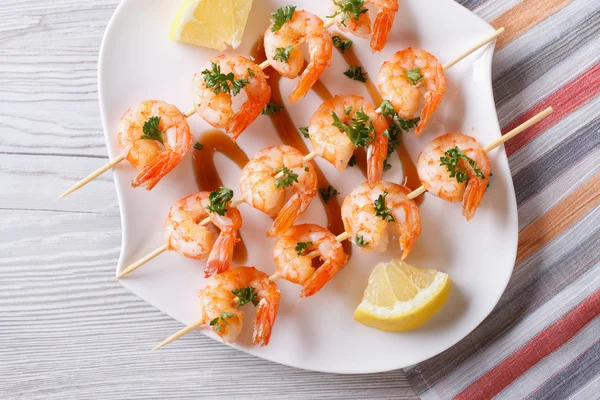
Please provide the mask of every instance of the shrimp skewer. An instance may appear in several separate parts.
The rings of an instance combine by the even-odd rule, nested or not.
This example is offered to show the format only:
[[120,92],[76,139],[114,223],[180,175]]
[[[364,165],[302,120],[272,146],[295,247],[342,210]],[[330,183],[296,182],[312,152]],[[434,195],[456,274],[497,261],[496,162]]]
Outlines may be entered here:
[[[129,274],[165,251],[173,250],[188,258],[199,260],[208,259],[205,268],[205,277],[227,270],[230,266],[235,244],[239,241],[238,233],[242,225],[241,215],[237,209],[231,206],[232,191],[222,187],[220,190],[211,192],[200,192],[181,199],[171,207],[165,223],[165,244],[123,270],[114,280],[119,279]],[[208,215],[210,221],[219,231],[218,233],[213,229],[198,223]]]

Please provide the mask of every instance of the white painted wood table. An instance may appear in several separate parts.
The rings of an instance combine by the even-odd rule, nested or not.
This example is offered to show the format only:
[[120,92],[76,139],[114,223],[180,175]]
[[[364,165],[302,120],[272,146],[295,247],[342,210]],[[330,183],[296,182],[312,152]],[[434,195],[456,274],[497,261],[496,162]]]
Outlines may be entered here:
[[111,174],[107,173],[77,193],[58,202],[57,196],[79,179],[107,161],[97,96],[97,60],[102,34],[119,0],[3,0],[0,4],[0,399],[169,398],[294,398],[387,399],[414,398],[414,392],[402,371],[360,376],[333,375],[301,371],[262,360],[220,344],[197,333],[189,335],[161,351],[151,352],[153,345],[182,327],[179,323],[158,311],[110,279],[114,276],[121,239],[119,212]]

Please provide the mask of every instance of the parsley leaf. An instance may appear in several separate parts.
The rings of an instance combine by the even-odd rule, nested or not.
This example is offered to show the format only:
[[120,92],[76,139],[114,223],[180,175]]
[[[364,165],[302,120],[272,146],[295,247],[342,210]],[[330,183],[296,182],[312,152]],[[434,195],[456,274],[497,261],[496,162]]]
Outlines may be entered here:
[[404,73],[410,81],[411,81],[412,85],[416,85],[418,81],[420,81],[423,77],[423,76],[419,67],[414,67],[413,69],[406,71],[404,71]]
[[468,182],[469,178],[466,170],[461,168],[458,164],[460,158],[466,161],[475,173],[478,178],[484,179],[484,175],[477,166],[475,161],[466,155],[457,146],[450,149],[445,152],[443,157],[440,157],[441,166],[446,166],[447,169],[451,178],[456,178],[457,183]]
[[337,35],[336,35],[332,37],[332,42],[334,46],[335,47],[342,53],[344,53],[349,50],[352,46],[353,42],[350,40],[345,40],[341,37]]
[[401,134],[402,136],[402,131],[400,127],[395,124],[391,124],[388,130],[386,130],[384,134],[388,137],[388,145],[386,157],[384,161],[383,171],[387,171],[393,167],[389,163],[389,159],[396,149],[396,148],[402,141]]
[[255,288],[251,286],[239,289],[235,289],[231,291],[233,294],[239,298],[239,306],[242,306],[250,302],[255,306],[257,306],[259,302]]
[[202,72],[207,88],[211,89],[216,94],[222,93],[220,92],[231,94],[235,96],[240,92],[243,87],[249,84],[249,78],[235,79],[235,75],[231,72],[227,74],[222,74],[220,66],[213,62],[211,62],[212,70],[207,69]]
[[270,29],[273,32],[280,30],[283,25],[291,20],[297,6],[292,6],[288,5],[280,8],[275,11],[275,12],[271,14],[272,18],[270,20],[273,24]]
[[367,76],[366,78],[367,73],[362,71],[362,67],[360,66],[351,66],[348,68],[350,69],[343,73],[345,75],[351,79],[365,83],[367,80]]
[[374,201],[375,211],[375,215],[378,216],[385,221],[389,222],[393,222],[395,221],[394,217],[390,214],[391,210],[385,206],[385,199],[389,192],[385,191]]
[[193,147],[197,150],[201,150],[203,149],[203,145],[201,143],[197,142],[196,142]]
[[306,253],[307,248],[308,248],[314,244],[310,241],[306,241],[308,242],[298,242],[295,248],[296,253],[300,256],[301,255],[305,255]]
[[305,138],[309,138],[310,137],[308,127],[300,127],[299,130]]
[[364,0],[334,0],[333,3],[337,8],[337,11],[332,15],[326,18],[335,18],[338,14],[343,14],[341,22],[342,26],[346,26],[345,21],[351,18],[358,21],[360,15],[369,12],[364,6]]
[[385,117],[389,117],[389,116],[393,117],[397,116],[397,114],[392,104],[389,100],[384,100],[379,107],[379,110],[381,114]]
[[152,140],[156,140],[160,142],[160,143],[164,145],[163,139],[162,137],[162,133],[159,128],[159,125],[161,118],[160,116],[153,116],[146,121],[143,126],[143,134],[140,139]]
[[274,114],[283,109],[284,109],[284,106],[270,102],[264,107],[264,108],[261,113],[264,115],[268,115],[269,116]]
[[384,100],[379,107],[380,113],[390,121],[390,127],[385,133],[388,138],[388,146],[386,158],[384,162],[383,170],[386,171],[391,168],[391,164],[389,164],[389,159],[394,152],[396,148],[402,141],[401,135],[403,131],[407,131],[417,126],[420,121],[420,118],[409,119],[405,119],[399,116],[395,110],[392,104],[389,100]]
[[225,320],[225,319],[234,317],[234,314],[229,312],[221,312],[220,316],[213,319],[209,322],[209,325],[214,328],[212,329],[215,331],[221,332],[221,324],[226,325],[228,324]]
[[374,126],[369,116],[364,112],[362,107],[355,115],[355,118],[351,119],[350,124],[346,124],[341,121],[335,112],[332,112],[332,116],[334,121],[332,125],[346,133],[352,142],[358,147],[366,147],[373,141],[374,133]]
[[288,46],[286,47],[280,47],[276,48],[275,53],[273,57],[274,60],[283,62],[288,63],[288,62],[290,55],[290,51],[294,49],[294,46]]
[[207,208],[210,212],[214,212],[221,216],[224,216],[228,210],[225,207],[233,197],[235,193],[230,189],[222,186],[217,190],[210,192],[209,197],[210,204]]
[[284,165],[283,164],[281,169],[276,169],[277,173],[283,172],[283,176],[275,181],[275,186],[279,189],[284,189],[294,184],[294,182],[298,183],[298,175]]
[[360,236],[357,234],[355,237],[355,243],[360,247],[364,247],[368,246],[369,242],[365,241],[364,237],[362,235]]
[[248,72],[250,78],[254,78],[255,75],[253,70],[251,68],[247,68],[247,72]]
[[331,197],[338,195],[340,193],[330,185],[326,188],[319,188],[319,192],[325,204],[327,204]]
[[351,167],[355,166],[357,163],[356,157],[353,155],[350,159],[348,163],[348,166]]

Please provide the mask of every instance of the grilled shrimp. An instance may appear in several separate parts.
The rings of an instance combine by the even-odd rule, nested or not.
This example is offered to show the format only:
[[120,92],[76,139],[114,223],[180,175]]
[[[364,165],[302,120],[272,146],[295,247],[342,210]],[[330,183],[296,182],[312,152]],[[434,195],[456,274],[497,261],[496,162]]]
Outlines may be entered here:
[[379,52],[384,48],[396,14],[398,10],[398,0],[364,0],[363,5],[357,15],[352,11],[344,12],[343,9],[350,2],[355,3],[355,1],[349,0],[332,0],[331,10],[335,16],[335,22],[339,29],[345,32],[349,32],[359,37],[366,38],[371,34],[371,21],[364,4],[370,3],[377,7],[378,11],[372,30],[373,34],[371,38],[370,46],[374,52]]
[[429,119],[441,102],[445,92],[446,84],[443,68],[434,56],[423,50],[408,48],[394,54],[391,60],[387,61],[381,66],[378,76],[378,85],[383,98],[389,100],[400,117],[411,119],[418,113],[423,99],[423,106],[420,116],[420,121],[415,132],[418,136],[422,132]]
[[414,201],[407,198],[407,194],[412,191],[408,188],[391,182],[381,181],[371,189],[368,184],[364,183],[352,191],[344,201],[341,209],[345,230],[351,235],[350,239],[365,250],[381,252],[387,250],[388,240],[388,224],[395,228],[399,236],[399,244],[403,250],[402,259],[406,258],[416,242],[421,233],[421,223],[420,212]]
[[[162,101],[149,100],[143,102],[128,110],[122,117],[118,126],[118,138],[120,146],[130,164],[140,172],[132,182],[132,187],[145,186],[147,190],[151,190],[166,174],[176,167],[192,145],[193,137],[185,117],[175,106]],[[146,131],[150,132],[150,137],[146,138]]]
[[[238,241],[238,232],[242,225],[242,219],[239,211],[235,208],[228,207],[224,216],[209,212],[207,208],[210,203],[209,196],[211,192],[199,192],[179,200],[171,207],[165,225],[165,234],[168,250],[174,250],[186,257],[200,260],[209,257],[205,269],[205,277],[227,270],[231,264],[234,246]],[[221,231],[217,236],[211,227],[198,224],[207,217],[210,217],[212,224]]]
[[[221,54],[210,61],[203,69],[201,73],[194,74],[193,83],[193,100],[198,114],[214,127],[224,129],[235,140],[261,113],[270,100],[271,89],[267,82],[267,77],[257,64],[241,56],[232,56]],[[233,109],[233,96],[243,90],[248,98],[240,107],[236,113]],[[229,73],[233,74],[219,84],[215,84],[216,77],[227,77]]]
[[[241,331],[244,317],[244,313],[239,309],[240,303],[253,302],[257,304],[257,309],[253,334],[253,344],[268,345],[280,302],[280,292],[276,284],[270,281],[268,276],[254,267],[243,266],[232,268],[215,276],[205,288],[199,290],[198,294],[202,309],[202,318],[205,324],[209,325],[227,344],[235,341]],[[241,302],[235,299],[246,299]],[[237,296],[234,292],[242,294]]]
[[373,105],[360,96],[350,95],[335,96],[324,102],[311,117],[308,128],[311,141],[315,152],[335,166],[339,171],[343,172],[354,152],[357,146],[368,146],[368,181],[372,185],[380,181],[383,171],[383,166],[387,153],[388,139],[385,133],[389,126],[386,118],[375,112]]
[[[417,161],[417,169],[423,186],[432,194],[450,202],[457,202],[462,201],[463,213],[467,220],[471,220],[474,216],[477,208],[480,204],[487,188],[491,172],[490,163],[486,153],[474,138],[460,133],[448,133],[433,140],[421,153]],[[446,166],[448,162],[452,163],[454,159],[456,165]],[[441,160],[447,160],[444,164]],[[465,157],[460,156],[461,152]],[[469,160],[473,162],[472,166]]]
[[[242,198],[246,203],[272,217],[276,217],[272,227],[267,233],[268,237],[279,236],[292,226],[310,204],[317,191],[317,177],[313,161],[304,161],[302,153],[290,146],[282,145],[267,148],[256,154],[246,165],[242,170],[240,186]],[[290,188],[294,192],[284,206],[286,193]],[[277,179],[274,177],[283,171],[283,176]]]
[[[274,246],[273,255],[278,272],[282,278],[304,286],[300,296],[305,297],[314,295],[347,263],[348,257],[344,251],[342,244],[336,241],[336,236],[326,229],[318,225],[312,224],[303,224],[292,227],[279,237]],[[312,258],[307,256],[312,250],[318,250],[321,264],[316,270],[313,266]]]
[[[265,53],[270,64],[274,69],[286,78],[293,79],[299,74],[304,64],[304,58],[300,46],[307,43],[309,47],[310,61],[288,98],[290,102],[296,102],[306,95],[308,91],[317,81],[323,72],[331,65],[332,51],[332,41],[329,33],[323,26],[323,21],[315,15],[303,10],[298,10],[293,13],[291,20],[283,24],[280,29],[273,31],[274,27],[273,22],[265,33],[264,40]],[[288,57],[275,57],[283,52],[287,52]]]

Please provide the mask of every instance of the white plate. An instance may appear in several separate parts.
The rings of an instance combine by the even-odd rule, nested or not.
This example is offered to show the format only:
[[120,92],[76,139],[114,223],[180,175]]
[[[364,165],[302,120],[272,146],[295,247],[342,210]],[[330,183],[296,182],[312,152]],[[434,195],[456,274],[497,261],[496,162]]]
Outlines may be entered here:
[[[360,300],[369,274],[376,263],[400,255],[396,249],[382,254],[361,255],[356,248],[348,265],[317,295],[307,299],[299,299],[300,287],[284,281],[277,281],[282,293],[282,301],[270,344],[264,348],[251,346],[253,307],[246,307],[249,316],[236,348],[269,360],[303,369],[340,373],[370,373],[410,366],[442,352],[466,336],[491,312],[506,287],[514,265],[517,241],[517,216],[515,196],[505,150],[499,149],[490,154],[494,177],[474,221],[467,223],[461,214],[460,203],[449,204],[428,194],[422,208],[423,234],[407,261],[423,268],[434,268],[448,273],[454,282],[452,293],[444,308],[423,327],[407,333],[384,333],[353,321],[353,312]],[[169,27],[180,1],[166,0],[123,0],[115,12],[104,36],[99,65],[99,90],[105,136],[111,158],[120,153],[115,132],[119,118],[131,106],[145,99],[162,99],[186,110],[191,106],[191,78],[198,68],[217,53],[209,50],[172,42],[167,39]],[[358,55],[371,77],[375,78],[381,64],[396,51],[410,46],[426,49],[445,62],[494,29],[489,25],[452,0],[401,0],[393,30],[385,50],[373,56],[365,39],[354,40]],[[491,44],[450,69],[447,75],[448,86],[444,100],[421,137],[406,133],[404,138],[413,160],[431,139],[446,132],[461,131],[487,144],[500,135],[491,86],[491,65],[493,48]],[[118,270],[163,244],[163,224],[169,208],[178,199],[197,191],[189,153],[180,165],[151,191],[131,188],[130,183],[136,172],[125,161],[115,168],[115,178],[122,217],[123,241]],[[195,291],[204,285],[203,263],[187,259],[174,252],[166,252],[120,282],[145,301],[187,325],[200,317]],[[274,241],[263,236],[272,221],[264,215],[244,205],[240,209],[244,218],[242,233],[249,251],[248,265],[254,265],[269,274],[276,272],[270,253]],[[239,54],[248,54],[254,41],[266,29],[271,12],[289,2],[281,0],[255,0]],[[240,137],[239,144],[250,157],[262,148],[280,143],[268,118],[261,115]],[[361,93],[367,97],[363,84],[350,80],[341,73],[348,67],[338,52],[334,50],[334,62],[322,79],[334,94]],[[364,179],[358,170],[351,168],[342,175],[319,158],[318,163],[340,193],[340,200]],[[303,127],[321,101],[311,92],[304,100],[288,107],[296,124]],[[226,159],[217,157],[217,165],[226,185],[238,190],[239,169]],[[324,223],[324,212],[320,201],[314,200],[302,221]],[[320,16],[329,15],[325,3],[305,0],[294,3]],[[194,115],[189,121],[196,137],[210,127],[199,117]],[[400,182],[403,176],[397,162],[384,179]],[[283,93],[288,93],[294,82],[283,79]],[[203,334],[215,337],[209,329],[202,329]]]

